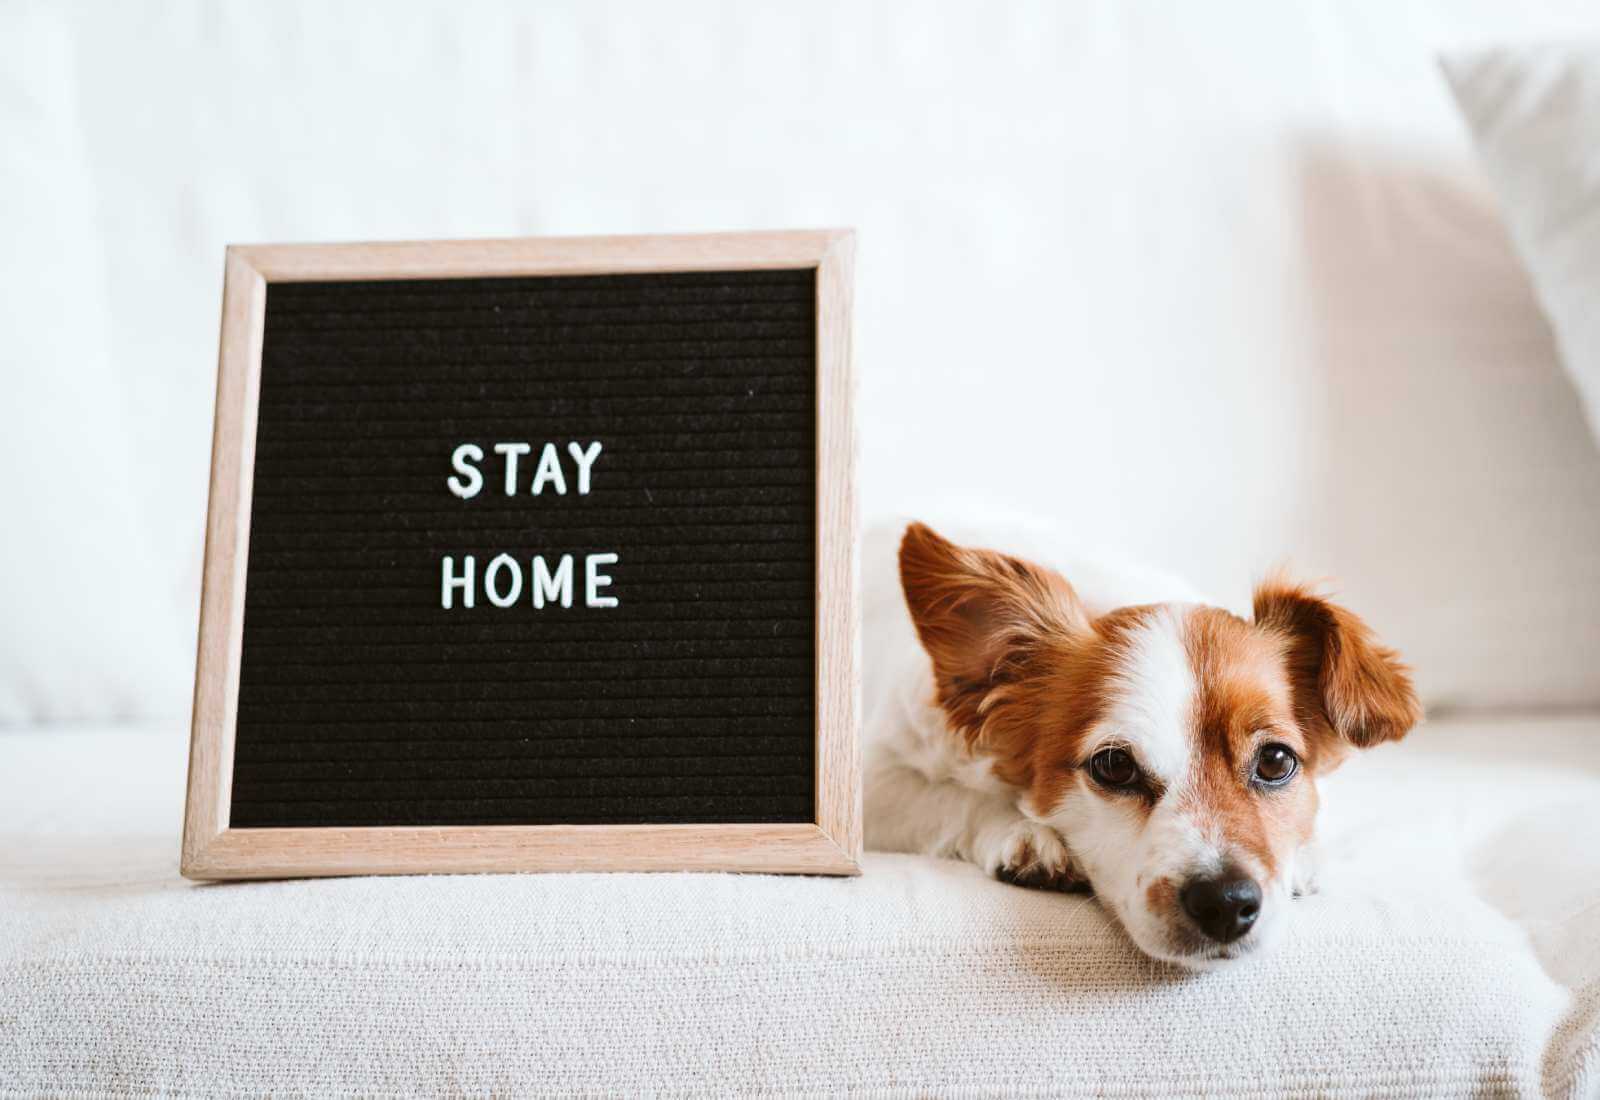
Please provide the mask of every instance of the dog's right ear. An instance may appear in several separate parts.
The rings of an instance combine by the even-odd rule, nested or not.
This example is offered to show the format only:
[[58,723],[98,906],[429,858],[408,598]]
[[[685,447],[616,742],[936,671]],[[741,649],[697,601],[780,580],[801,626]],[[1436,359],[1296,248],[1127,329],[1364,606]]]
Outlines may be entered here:
[[1395,651],[1379,643],[1367,625],[1353,613],[1322,596],[1309,587],[1274,576],[1256,587],[1253,599],[1254,622],[1284,638],[1297,709],[1311,731],[1324,724],[1347,745],[1358,749],[1401,738],[1422,719],[1422,710],[1408,669]]
[[1001,553],[957,546],[919,522],[907,527],[899,551],[901,583],[916,632],[933,662],[940,700],[957,727],[976,735],[987,696],[995,689],[1020,678],[1042,645],[1089,631],[1090,619],[1068,581],[1052,570]]

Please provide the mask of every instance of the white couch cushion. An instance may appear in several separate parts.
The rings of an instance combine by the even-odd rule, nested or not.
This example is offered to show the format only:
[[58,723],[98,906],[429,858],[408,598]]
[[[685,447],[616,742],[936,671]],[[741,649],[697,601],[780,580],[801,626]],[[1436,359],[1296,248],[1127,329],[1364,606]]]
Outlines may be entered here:
[[933,1093],[1354,1095],[1591,1095],[1600,1085],[1600,952],[1592,936],[1600,888],[1600,720],[1432,726],[1344,778],[1343,854],[1321,895],[1300,901],[1293,932],[1277,954],[1230,969],[1189,976],[1137,956],[1093,901],[1005,887],[956,862],[872,854],[859,880],[721,876],[478,876],[186,885],[175,874],[184,743],[176,731],[0,735],[0,1091],[32,1092],[650,1094],[869,1091],[903,1096]]

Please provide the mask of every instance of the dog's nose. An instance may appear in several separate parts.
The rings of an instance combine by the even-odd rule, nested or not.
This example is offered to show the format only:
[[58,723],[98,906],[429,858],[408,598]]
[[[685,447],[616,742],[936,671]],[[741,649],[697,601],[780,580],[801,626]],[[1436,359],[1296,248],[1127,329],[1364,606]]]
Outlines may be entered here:
[[1210,938],[1220,943],[1230,943],[1246,934],[1259,916],[1262,897],[1260,888],[1254,879],[1236,872],[1225,872],[1217,877],[1192,879],[1181,889],[1180,898],[1183,907],[1199,928]]

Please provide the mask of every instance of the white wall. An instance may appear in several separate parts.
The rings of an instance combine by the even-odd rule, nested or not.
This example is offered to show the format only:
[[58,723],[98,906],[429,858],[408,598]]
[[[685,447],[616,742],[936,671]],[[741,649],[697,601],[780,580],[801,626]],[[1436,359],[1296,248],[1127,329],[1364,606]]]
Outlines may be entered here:
[[[1,623],[0,716],[184,710],[199,570],[222,252],[226,241],[399,238],[851,225],[861,230],[858,311],[864,501],[872,514],[953,496],[1054,516],[1099,543],[1184,573],[1229,602],[1244,603],[1250,577],[1283,560],[1326,575],[1411,655],[1433,698],[1477,705],[1600,703],[1600,462],[1433,63],[1439,49],[1600,29],[1593,3],[1084,3],[1078,4],[148,3],[0,7],[0,117],[13,161],[0,178],[0,236],[23,244],[0,263],[6,328],[27,331],[0,366],[0,398],[23,423],[3,457],[0,515],[35,517],[8,532],[0,591],[20,610]],[[58,439],[75,439],[87,456],[71,481],[75,509],[17,491]],[[69,592],[56,566],[104,562],[108,516],[118,560]]]

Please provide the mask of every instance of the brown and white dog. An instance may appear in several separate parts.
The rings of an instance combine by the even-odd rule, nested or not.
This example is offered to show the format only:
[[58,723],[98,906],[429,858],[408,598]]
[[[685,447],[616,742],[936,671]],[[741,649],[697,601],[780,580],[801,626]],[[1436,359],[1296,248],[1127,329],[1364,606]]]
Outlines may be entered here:
[[1050,889],[1092,891],[1144,953],[1195,968],[1248,954],[1271,942],[1287,918],[1291,896],[1310,890],[1318,779],[1354,750],[1400,738],[1421,718],[1407,668],[1352,614],[1301,585],[1273,579],[1256,588],[1251,620],[1200,603],[1172,602],[1097,607],[1051,568],[994,551],[962,547],[915,522],[905,529],[897,551],[902,604],[869,606],[866,822],[869,847],[961,857],[1008,883]]

